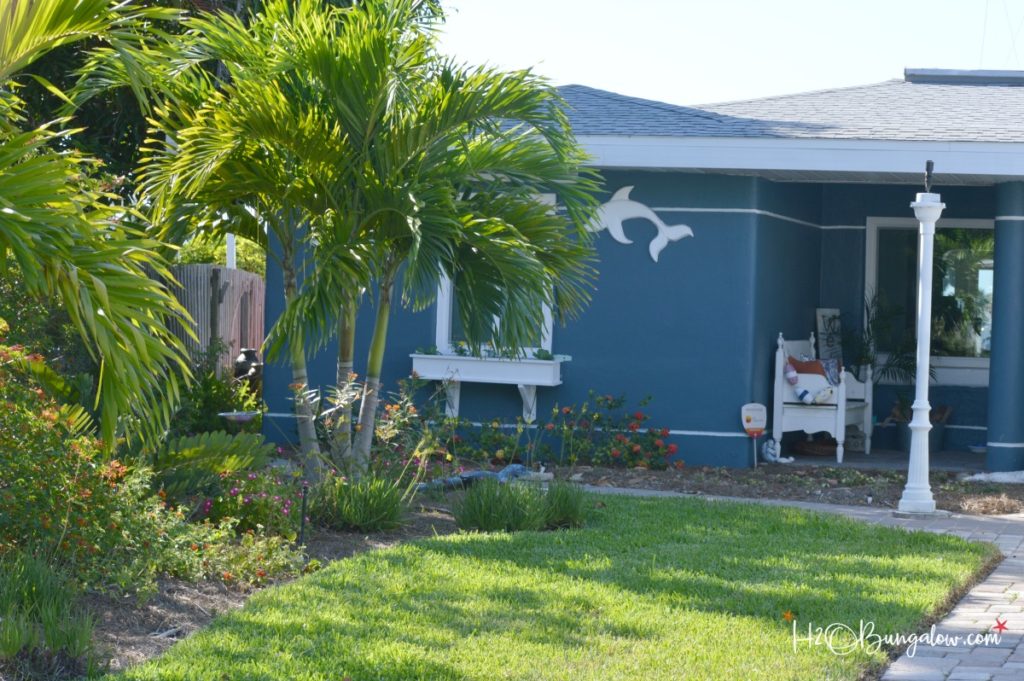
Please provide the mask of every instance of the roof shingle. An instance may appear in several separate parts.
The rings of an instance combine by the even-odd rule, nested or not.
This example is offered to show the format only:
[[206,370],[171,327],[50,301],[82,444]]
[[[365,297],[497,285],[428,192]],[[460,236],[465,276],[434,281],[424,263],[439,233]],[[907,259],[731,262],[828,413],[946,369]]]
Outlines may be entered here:
[[570,107],[569,117],[577,135],[600,135],[696,137],[742,137],[931,141],[1024,142],[1024,86],[979,82],[975,84],[894,80],[876,84],[690,107],[625,96],[580,85],[569,85],[559,88]]

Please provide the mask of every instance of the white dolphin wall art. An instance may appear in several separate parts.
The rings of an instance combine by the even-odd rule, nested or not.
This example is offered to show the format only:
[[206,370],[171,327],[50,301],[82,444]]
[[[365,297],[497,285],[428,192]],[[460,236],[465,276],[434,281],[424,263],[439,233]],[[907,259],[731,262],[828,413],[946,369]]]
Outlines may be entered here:
[[632,200],[629,196],[634,186],[625,186],[616,191],[609,201],[600,206],[593,221],[588,227],[589,231],[598,232],[606,229],[617,242],[628,245],[633,243],[624,233],[623,223],[630,219],[644,219],[654,224],[658,233],[649,245],[649,252],[653,261],[657,262],[661,251],[670,243],[693,235],[692,229],[686,225],[666,225],[651,208],[639,202]]

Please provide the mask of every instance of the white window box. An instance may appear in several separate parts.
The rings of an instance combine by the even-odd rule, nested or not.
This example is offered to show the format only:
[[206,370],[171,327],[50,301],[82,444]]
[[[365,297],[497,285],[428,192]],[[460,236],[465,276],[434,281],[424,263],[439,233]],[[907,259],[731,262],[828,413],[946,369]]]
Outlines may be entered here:
[[556,355],[550,360],[530,358],[512,359],[492,357],[480,357],[443,354],[426,354],[412,353],[413,371],[423,379],[444,381],[447,399],[446,412],[451,417],[458,416],[460,386],[461,382],[517,385],[523,400],[523,419],[532,423],[536,418],[536,387],[541,386],[556,386],[561,384],[561,364],[572,359],[566,355]]

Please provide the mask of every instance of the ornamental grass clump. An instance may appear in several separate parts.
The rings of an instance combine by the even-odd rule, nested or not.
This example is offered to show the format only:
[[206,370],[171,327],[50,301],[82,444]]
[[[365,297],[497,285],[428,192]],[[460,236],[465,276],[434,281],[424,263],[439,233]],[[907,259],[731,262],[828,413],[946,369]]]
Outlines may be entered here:
[[94,672],[96,665],[92,649],[93,620],[76,605],[76,594],[69,581],[60,573],[27,553],[16,551],[0,557],[0,678],[49,678],[62,675],[75,676]]
[[502,484],[492,479],[486,479],[476,483],[467,489],[464,497],[454,506],[453,513],[459,529],[489,532],[503,531],[508,532],[582,527],[585,519],[586,494],[580,486],[565,482],[553,482],[545,490],[534,485],[521,483]]
[[578,485],[568,482],[557,481],[550,484],[544,497],[545,521],[546,527],[550,529],[577,528],[583,525],[585,517],[586,492]]
[[547,519],[547,510],[544,492],[535,486],[526,484],[501,484],[496,480],[486,479],[477,482],[468,488],[463,499],[454,506],[453,512],[458,528],[469,531],[498,532],[533,531],[544,529]]
[[399,481],[381,477],[366,477],[359,480],[351,480],[341,476],[329,475],[318,486],[311,497],[310,514],[313,522],[324,527],[337,530],[356,530],[364,532],[394,530],[402,525],[405,503]]

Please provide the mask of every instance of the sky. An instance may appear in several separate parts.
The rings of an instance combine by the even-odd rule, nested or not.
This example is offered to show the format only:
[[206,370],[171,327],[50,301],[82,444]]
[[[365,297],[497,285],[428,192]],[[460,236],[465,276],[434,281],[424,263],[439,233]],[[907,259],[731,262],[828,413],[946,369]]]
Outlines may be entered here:
[[700,104],[871,83],[902,77],[904,67],[1024,70],[1024,0],[616,0],[441,0],[448,16],[441,40],[444,51],[464,61],[508,69],[531,68],[558,84],[578,83],[625,94],[679,104]]

